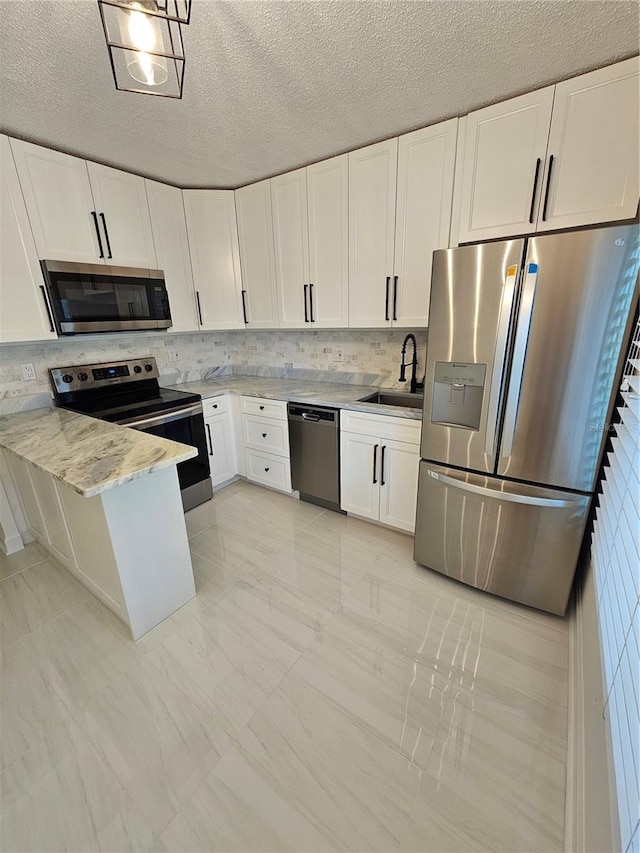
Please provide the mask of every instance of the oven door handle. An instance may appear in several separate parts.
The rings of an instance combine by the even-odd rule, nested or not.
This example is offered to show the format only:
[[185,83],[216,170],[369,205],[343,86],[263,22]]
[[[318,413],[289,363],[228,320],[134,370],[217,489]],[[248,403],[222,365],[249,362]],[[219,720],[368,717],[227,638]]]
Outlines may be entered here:
[[166,411],[159,415],[142,419],[134,419],[118,421],[119,425],[127,426],[136,429],[143,429],[146,427],[155,426],[164,424],[203,413],[202,403],[198,403],[188,407]]

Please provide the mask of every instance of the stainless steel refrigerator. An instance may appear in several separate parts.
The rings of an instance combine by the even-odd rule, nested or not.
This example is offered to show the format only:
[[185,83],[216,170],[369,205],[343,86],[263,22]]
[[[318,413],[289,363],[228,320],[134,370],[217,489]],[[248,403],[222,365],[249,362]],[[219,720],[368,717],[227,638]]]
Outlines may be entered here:
[[623,341],[636,300],[640,245],[638,227],[634,225],[549,235],[435,251],[433,264],[415,546],[415,561],[477,588],[560,615],[566,609],[606,436]]

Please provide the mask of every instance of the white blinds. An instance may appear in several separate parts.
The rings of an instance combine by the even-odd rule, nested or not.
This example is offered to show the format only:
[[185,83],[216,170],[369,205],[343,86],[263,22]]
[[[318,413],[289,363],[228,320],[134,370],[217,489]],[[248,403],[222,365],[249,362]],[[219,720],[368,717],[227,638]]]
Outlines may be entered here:
[[616,425],[612,451],[606,455],[604,480],[592,536],[592,552],[598,601],[598,617],[603,654],[606,697],[604,713],[610,727],[618,802],[622,847],[628,853],[640,852],[640,652],[640,364],[640,321],[636,326],[627,361],[621,390],[624,403],[618,410],[622,421]]

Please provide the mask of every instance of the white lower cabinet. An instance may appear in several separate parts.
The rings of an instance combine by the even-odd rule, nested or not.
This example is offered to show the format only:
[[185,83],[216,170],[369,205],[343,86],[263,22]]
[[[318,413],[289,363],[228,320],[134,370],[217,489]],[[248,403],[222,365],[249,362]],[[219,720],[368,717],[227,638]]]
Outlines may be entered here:
[[349,513],[376,521],[407,532],[414,532],[419,461],[420,422],[415,420],[345,412],[342,419],[341,436],[341,508]]
[[231,480],[238,474],[232,416],[229,405],[229,398],[224,396],[203,400],[204,417],[212,484],[214,489]]
[[241,397],[240,402],[241,432],[244,451],[247,479],[280,491],[291,492],[291,479],[287,408],[286,402],[247,397]]

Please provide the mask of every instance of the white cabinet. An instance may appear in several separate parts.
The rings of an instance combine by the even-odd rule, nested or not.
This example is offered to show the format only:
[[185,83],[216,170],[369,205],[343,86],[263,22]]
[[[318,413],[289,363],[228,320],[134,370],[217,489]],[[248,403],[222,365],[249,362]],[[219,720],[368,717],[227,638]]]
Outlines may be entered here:
[[271,179],[271,189],[277,290],[280,326],[284,328],[334,328],[346,326],[348,313],[348,155],[343,155]]
[[377,521],[389,526],[412,533],[415,528],[415,521],[419,459],[420,422],[392,417],[384,417],[359,413],[343,412],[341,431],[341,509],[355,515]]
[[291,479],[287,408],[285,402],[243,396],[240,401],[241,430],[247,479],[281,491],[291,492]]
[[538,219],[538,231],[571,227],[632,218],[636,215],[639,193],[639,113],[640,91],[639,85],[640,61],[635,58],[556,84],[549,143],[545,185],[548,189],[547,210],[542,203]]
[[144,181],[141,177],[17,140],[12,140],[11,144],[38,253],[41,259],[62,260],[155,268],[156,261]]
[[232,416],[227,395],[203,400],[203,409],[212,484],[214,489],[236,477],[238,472],[237,467]]
[[458,168],[461,172],[459,243],[629,219],[636,215],[640,195],[638,113],[640,94],[640,61],[636,57],[625,61],[469,114],[467,118],[464,153]]
[[0,194],[2,200],[0,204],[0,342],[42,340],[56,337],[48,312],[41,270],[8,138],[2,134],[0,138]]
[[349,325],[353,327],[376,327],[395,326],[403,328],[427,326],[433,251],[449,245],[458,119],[454,119],[349,154]]
[[549,87],[470,113],[467,117],[463,162],[458,166],[462,169],[462,179],[459,242],[468,242],[521,234],[534,229],[543,183],[543,167],[545,160],[554,93],[554,86]]
[[86,162],[94,201],[102,226],[105,243],[104,247],[107,263],[120,266],[156,268],[156,258],[144,179],[139,176],[91,162]]
[[354,327],[378,327],[391,325],[390,302],[391,281],[393,272],[397,158],[398,140],[392,139],[349,153],[349,326]]
[[11,144],[22,190],[38,253],[40,259],[62,260],[95,263],[104,263],[104,248],[101,256],[98,240],[99,227],[98,212],[95,208],[86,164],[84,160],[18,140],[12,139]]
[[243,288],[242,292],[245,323],[251,328],[267,329],[278,327],[278,317],[276,291],[275,262],[270,179],[235,190],[236,208]]
[[271,194],[275,257],[276,285],[279,313],[279,324],[281,328],[301,328],[310,321],[309,310],[309,245],[307,203],[307,180],[306,169],[302,168],[271,179]]
[[154,181],[145,180],[154,243],[156,250],[156,259],[158,268],[164,271],[170,306],[172,321],[170,332],[198,331],[198,320],[182,194],[180,189]]
[[242,287],[234,195],[233,191],[219,190],[184,190],[183,194],[193,274],[201,328],[209,330],[235,329],[244,327],[242,308]]
[[451,120],[398,137],[398,171],[395,228],[394,275],[390,312],[394,327],[413,328],[427,325],[431,282],[432,256],[435,250],[448,247],[451,217],[458,119]]

